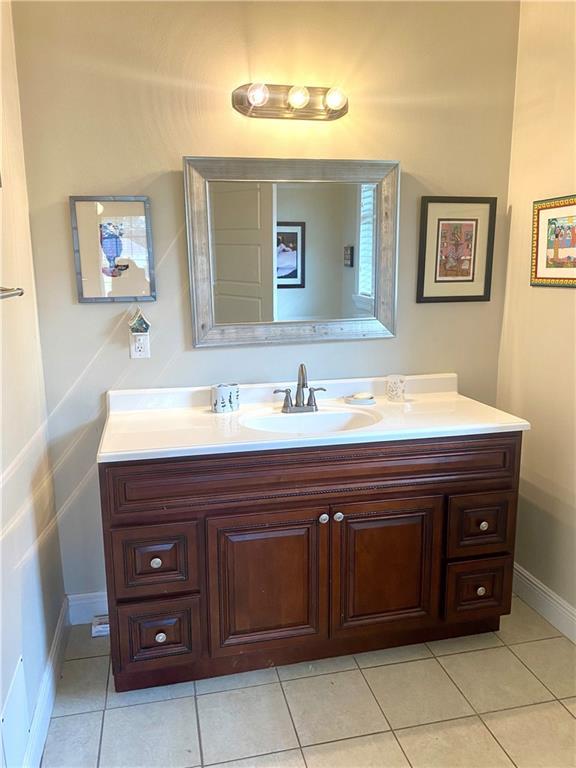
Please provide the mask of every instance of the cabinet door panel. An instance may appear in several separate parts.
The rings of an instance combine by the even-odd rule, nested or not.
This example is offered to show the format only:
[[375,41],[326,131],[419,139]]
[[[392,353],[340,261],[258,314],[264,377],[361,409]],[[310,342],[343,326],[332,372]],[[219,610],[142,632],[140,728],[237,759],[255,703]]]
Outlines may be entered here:
[[332,630],[335,635],[356,629],[364,631],[412,619],[417,623],[424,624],[438,617],[442,521],[442,497],[425,497],[340,506],[331,510],[344,516],[342,520],[333,519],[332,526],[333,579],[332,588]]
[[318,523],[319,516],[327,512],[327,508],[311,508],[207,519],[209,561],[211,649],[213,656],[226,655],[257,649],[257,644],[265,642],[272,648],[295,642],[302,642],[311,636],[316,639],[327,637],[327,600],[328,526]]

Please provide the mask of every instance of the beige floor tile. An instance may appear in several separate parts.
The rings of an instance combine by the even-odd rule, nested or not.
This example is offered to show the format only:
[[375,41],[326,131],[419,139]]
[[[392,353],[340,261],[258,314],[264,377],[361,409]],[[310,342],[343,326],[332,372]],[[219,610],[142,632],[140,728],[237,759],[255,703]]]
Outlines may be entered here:
[[576,697],[570,697],[572,698],[565,699],[561,702],[576,719]]
[[533,642],[512,646],[511,649],[558,698],[564,698],[576,695],[576,645],[564,637]]
[[390,729],[360,671],[356,670],[329,675],[294,680],[283,683],[284,689],[301,744],[306,745],[363,735]]
[[305,763],[300,750],[297,749],[260,756],[211,765],[211,768],[306,768]]
[[343,671],[348,671],[357,669],[357,665],[353,656],[342,656],[299,663],[278,667],[279,676],[282,681],[295,679],[329,673],[335,673]]
[[187,697],[194,696],[195,690],[195,686],[194,682],[176,684],[135,690],[124,692],[116,692],[114,685],[114,679],[112,673],[110,673],[106,703],[106,709],[110,709],[127,706]]
[[67,643],[65,653],[65,660],[69,660],[86,658],[98,656],[109,655],[110,651],[110,645],[109,636],[92,638],[91,635],[91,624],[85,624],[81,625],[74,625],[69,628]]
[[513,764],[506,755],[492,735],[478,717],[468,718],[421,726],[398,731],[397,736],[413,768],[513,768]]
[[304,752],[308,768],[410,768],[409,764],[392,733],[388,732],[328,743],[304,748]]
[[442,657],[438,660],[478,712],[484,712],[537,703],[549,700],[553,697],[536,678],[514,655],[509,649],[502,647]]
[[158,702],[109,710],[105,711],[101,747],[100,768],[175,768],[190,768],[201,764],[194,697],[175,700]]
[[367,668],[377,666],[410,661],[432,657],[431,652],[425,644],[413,644],[415,645],[404,646],[367,652],[356,655],[356,661],[361,668]]
[[211,678],[200,680],[196,682],[196,690],[198,695],[218,692],[253,686],[278,682],[278,678],[275,667],[258,670]]
[[500,629],[497,633],[498,637],[506,644],[511,644],[559,636],[562,634],[519,598],[512,598],[512,614],[501,617]]
[[520,768],[573,768],[576,764],[576,720],[557,701],[543,704],[505,711],[481,716],[485,723],[514,762]]
[[197,698],[204,760],[205,764],[234,760],[298,747],[298,743],[280,684],[266,685],[204,695]]
[[72,715],[51,720],[42,760],[42,768],[95,768],[97,764],[102,718],[102,712],[91,712],[86,714]]
[[492,632],[428,642],[427,644],[435,656],[440,656],[450,654],[501,646],[503,642]]
[[58,684],[54,709],[52,715],[54,717],[77,714],[104,709],[109,663],[109,657],[101,657],[67,661],[63,664],[61,676]]
[[392,728],[398,728],[465,716],[474,712],[435,658],[407,663],[377,667],[365,670],[364,674],[376,696]]

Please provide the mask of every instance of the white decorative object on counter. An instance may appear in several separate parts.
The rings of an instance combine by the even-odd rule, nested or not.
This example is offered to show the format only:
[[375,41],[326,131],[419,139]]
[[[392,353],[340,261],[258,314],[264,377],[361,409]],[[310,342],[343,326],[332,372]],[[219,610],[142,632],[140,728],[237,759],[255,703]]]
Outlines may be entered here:
[[376,401],[374,395],[368,392],[361,392],[350,396],[347,396],[344,398],[346,403],[354,405],[375,405]]
[[386,393],[389,400],[397,402],[402,402],[405,398],[405,377],[398,375],[392,375],[387,378]]
[[216,413],[223,413],[237,411],[240,405],[240,390],[238,384],[219,384],[211,387],[211,401],[212,411]]

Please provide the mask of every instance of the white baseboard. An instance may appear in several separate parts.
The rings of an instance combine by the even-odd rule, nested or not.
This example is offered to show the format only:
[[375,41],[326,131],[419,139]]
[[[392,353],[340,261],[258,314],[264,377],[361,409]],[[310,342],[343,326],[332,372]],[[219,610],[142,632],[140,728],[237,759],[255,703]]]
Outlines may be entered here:
[[531,607],[539,613],[557,629],[576,643],[576,608],[571,605],[520,565],[516,563],[514,567],[514,592]]
[[54,704],[58,679],[64,654],[66,634],[65,630],[67,625],[67,603],[66,598],[63,603],[55,630],[50,652],[42,679],[30,728],[28,742],[23,763],[24,768],[39,768],[47,735]]
[[91,623],[94,616],[108,613],[107,595],[105,591],[99,592],[74,594],[68,595],[69,623],[73,625],[80,624]]

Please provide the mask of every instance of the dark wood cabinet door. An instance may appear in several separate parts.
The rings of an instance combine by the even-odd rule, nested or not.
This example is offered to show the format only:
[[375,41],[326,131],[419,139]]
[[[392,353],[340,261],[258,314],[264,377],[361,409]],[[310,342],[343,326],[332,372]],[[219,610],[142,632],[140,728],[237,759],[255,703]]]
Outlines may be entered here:
[[439,614],[443,497],[433,497],[389,500],[340,506],[331,508],[332,565],[332,635],[368,634],[388,628],[425,625],[434,621]]
[[207,518],[207,529],[210,620],[210,646],[213,657],[260,650],[263,642],[270,649],[328,637],[328,507],[277,509],[268,513],[251,513]]

